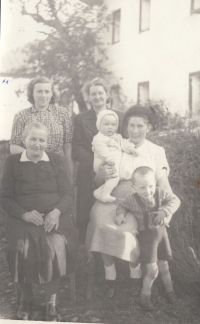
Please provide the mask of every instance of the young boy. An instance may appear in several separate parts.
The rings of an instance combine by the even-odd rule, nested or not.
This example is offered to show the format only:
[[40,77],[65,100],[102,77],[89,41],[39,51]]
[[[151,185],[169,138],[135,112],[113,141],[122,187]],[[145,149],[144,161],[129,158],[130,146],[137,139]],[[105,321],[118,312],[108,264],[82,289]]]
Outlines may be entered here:
[[168,235],[166,229],[170,221],[172,216],[180,206],[180,200],[176,195],[161,188],[156,186],[155,172],[151,168],[144,166],[138,168],[133,172],[131,180],[136,193],[128,196],[118,207],[115,220],[117,225],[120,225],[126,221],[125,216],[127,211],[132,211],[137,220],[139,235],[138,235],[140,247],[140,257],[141,261],[146,267],[146,274],[143,280],[141,295],[141,304],[142,308],[148,311],[152,310],[153,306],[150,299],[152,285],[159,272],[163,282],[168,302],[173,303],[174,297],[173,287],[167,260],[172,259],[172,255]]
[[100,165],[103,161],[110,162],[114,162],[117,173],[111,178],[107,180],[104,184],[94,191],[95,198],[103,202],[112,202],[116,200],[111,194],[112,190],[116,187],[119,181],[119,168],[123,151],[127,153],[134,154],[134,156],[137,156],[135,145],[127,139],[123,139],[121,135],[116,133],[118,128],[119,122],[118,116],[114,111],[110,110],[103,110],[98,114],[97,119],[96,126],[99,131],[97,135],[93,137],[92,147],[94,154],[94,170],[97,174]]

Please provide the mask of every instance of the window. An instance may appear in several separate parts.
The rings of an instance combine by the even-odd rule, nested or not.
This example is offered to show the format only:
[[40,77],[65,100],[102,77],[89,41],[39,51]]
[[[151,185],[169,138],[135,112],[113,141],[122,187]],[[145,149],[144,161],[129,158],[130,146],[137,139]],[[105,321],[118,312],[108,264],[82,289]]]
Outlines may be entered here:
[[138,83],[138,104],[143,105],[149,100],[149,82],[141,82],[143,83]]
[[140,19],[139,32],[143,32],[144,31],[149,30],[150,26],[150,0],[140,0]]
[[189,99],[190,113],[191,115],[195,115],[200,114],[200,70],[199,72],[191,73],[189,76]]
[[200,0],[191,0],[191,13],[200,13]]
[[121,15],[121,11],[120,9],[118,10],[113,12],[113,24],[112,28],[113,26],[112,33],[112,44],[114,44],[120,42],[120,29]]

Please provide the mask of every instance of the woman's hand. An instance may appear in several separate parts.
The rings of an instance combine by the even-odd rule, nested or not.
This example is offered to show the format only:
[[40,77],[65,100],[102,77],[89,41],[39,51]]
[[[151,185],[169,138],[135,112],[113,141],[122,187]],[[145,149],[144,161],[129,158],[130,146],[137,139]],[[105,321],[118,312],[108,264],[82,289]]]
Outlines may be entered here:
[[44,230],[48,232],[49,232],[55,227],[56,231],[58,229],[59,223],[59,218],[61,214],[61,213],[56,207],[53,211],[49,212],[47,216],[45,217],[44,224]]
[[27,212],[22,215],[22,220],[27,221],[25,222],[33,223],[33,224],[38,226],[43,224],[43,217],[41,217],[45,214],[41,214],[35,210],[32,211],[28,212]]
[[117,171],[115,167],[115,163],[111,161],[107,162],[106,163],[105,161],[100,164],[98,173],[96,174],[95,179],[96,184],[98,187],[102,185],[104,182],[110,178],[115,178],[117,175]]
[[120,214],[116,216],[115,219],[115,223],[119,226],[123,224],[124,223],[126,223],[126,219],[124,215],[125,214]]
[[104,180],[105,181],[110,178],[113,178],[117,176],[117,170],[116,170],[114,161],[110,160],[112,161],[106,162],[102,162],[100,165],[98,175],[99,173],[99,177],[100,175]]

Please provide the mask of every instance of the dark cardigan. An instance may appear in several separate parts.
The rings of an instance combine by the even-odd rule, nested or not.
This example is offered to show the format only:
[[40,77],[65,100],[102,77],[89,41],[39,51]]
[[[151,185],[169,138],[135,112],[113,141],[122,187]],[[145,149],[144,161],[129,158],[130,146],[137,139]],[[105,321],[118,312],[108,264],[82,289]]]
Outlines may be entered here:
[[68,273],[74,271],[78,249],[78,231],[73,225],[70,215],[70,211],[73,203],[73,192],[67,174],[65,166],[64,158],[55,153],[47,153],[50,162],[40,161],[36,164],[32,162],[20,162],[21,153],[8,156],[5,166],[1,189],[1,198],[2,206],[8,214],[7,223],[7,235],[10,272],[14,271],[12,263],[12,257],[13,253],[19,253],[24,254],[25,244],[25,237],[28,233],[31,238],[30,242],[35,242],[34,245],[36,247],[44,231],[43,225],[39,226],[26,222],[22,220],[22,215],[27,211],[37,210],[38,212],[46,214],[57,207],[61,212],[58,230],[56,232],[65,237],[67,244],[67,269]]
[[[93,165],[94,155],[92,149],[92,142],[93,138],[98,132],[96,125],[97,116],[96,115],[95,110],[91,109],[74,117],[74,133],[72,141],[72,153],[73,159],[79,162],[79,165],[77,177],[77,223],[80,233],[80,241],[84,243],[87,227],[89,221],[90,215],[90,211],[94,202],[93,192],[95,188],[94,185],[94,180]],[[118,131],[121,132],[122,126],[123,112],[115,111],[119,118],[119,127]]]

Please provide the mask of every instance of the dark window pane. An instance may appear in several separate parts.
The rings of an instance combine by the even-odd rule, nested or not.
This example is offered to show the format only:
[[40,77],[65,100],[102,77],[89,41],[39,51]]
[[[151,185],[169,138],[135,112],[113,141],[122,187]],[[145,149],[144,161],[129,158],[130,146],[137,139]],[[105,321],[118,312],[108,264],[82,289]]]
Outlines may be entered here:
[[120,40],[120,28],[121,14],[121,10],[116,10],[118,11],[113,12],[113,25],[112,42],[113,44],[119,42]]

